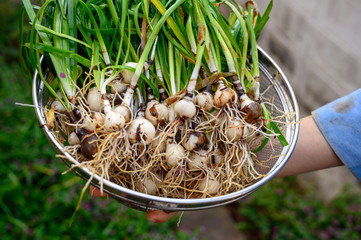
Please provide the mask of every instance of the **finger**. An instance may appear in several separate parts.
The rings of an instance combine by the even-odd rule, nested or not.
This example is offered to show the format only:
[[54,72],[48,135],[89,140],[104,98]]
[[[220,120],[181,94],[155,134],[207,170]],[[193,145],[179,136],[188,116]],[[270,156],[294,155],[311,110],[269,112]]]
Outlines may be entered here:
[[90,190],[89,190],[91,194],[91,196],[100,197],[108,197],[108,194],[107,194],[103,192],[103,193],[97,188],[93,186],[90,186]]
[[167,221],[172,217],[177,214],[177,212],[167,213],[161,210],[148,210],[146,214],[146,218],[150,221],[156,223],[163,223]]

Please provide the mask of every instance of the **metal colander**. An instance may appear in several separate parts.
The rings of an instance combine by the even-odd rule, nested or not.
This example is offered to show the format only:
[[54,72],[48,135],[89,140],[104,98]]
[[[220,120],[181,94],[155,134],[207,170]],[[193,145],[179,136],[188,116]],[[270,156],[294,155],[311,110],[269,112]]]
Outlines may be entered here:
[[[249,186],[237,192],[215,197],[198,199],[177,199],[153,196],[131,190],[120,186],[107,180],[103,180],[103,184],[104,192],[108,194],[115,199],[130,207],[141,210],[154,209],[159,209],[167,211],[178,211],[197,210],[211,208],[227,204],[243,198],[256,190],[276,175],[278,171],[282,168],[290,157],[295,147],[299,131],[299,112],[298,107],[294,93],[288,81],[283,73],[271,58],[259,47],[259,59],[261,78],[261,92],[264,98],[271,99],[275,107],[270,110],[273,116],[277,116],[281,113],[293,113],[281,120],[287,124],[280,126],[289,145],[285,147],[281,146],[277,139],[271,141],[257,154],[259,161],[270,159],[261,167],[257,167],[257,171],[267,176],[256,181]],[[33,100],[38,120],[54,149],[59,154],[64,155],[68,158],[62,158],[69,167],[78,163],[72,156],[63,151],[63,145],[57,141],[53,134],[46,125],[45,115],[43,110],[50,100],[50,95],[36,71],[33,81]],[[89,180],[92,174],[87,168],[73,168],[74,172],[85,180]],[[100,177],[95,175],[92,180],[91,185],[99,188]]]

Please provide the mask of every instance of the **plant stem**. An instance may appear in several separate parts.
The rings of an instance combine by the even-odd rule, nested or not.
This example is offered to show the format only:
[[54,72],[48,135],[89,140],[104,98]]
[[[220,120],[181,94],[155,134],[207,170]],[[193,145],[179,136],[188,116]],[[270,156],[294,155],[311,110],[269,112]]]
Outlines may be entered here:
[[[174,33],[182,44],[187,50],[187,51],[192,52],[192,50],[186,38],[181,31],[176,23],[173,19],[174,18],[171,18],[167,19],[167,22]],[[162,15],[165,15],[166,11],[166,10],[162,3],[158,0],[151,0],[154,5]]]
[[132,78],[131,81],[130,85],[127,90],[124,99],[124,103],[129,106],[130,103],[135,89],[137,85],[138,81],[144,65],[155,40],[156,40],[157,35],[165,22],[167,21],[167,20],[173,11],[174,12],[185,0],[177,0],[164,14],[154,28],[154,29],[151,35],[148,39],[148,41],[145,47],[142,55],[140,59],[139,60],[135,73]]
[[168,49],[169,67],[169,76],[170,80],[171,90],[172,95],[176,94],[178,92],[178,88],[177,90],[175,80],[175,75],[174,52],[173,44],[170,42],[168,42]]
[[240,81],[242,85],[243,89],[247,90],[246,89],[245,85],[244,80],[246,66],[248,47],[248,40],[249,36],[248,33],[244,19],[234,5],[232,5],[229,1],[225,2],[226,5],[231,8],[231,9],[235,14],[241,26],[243,36],[242,40],[242,47],[241,66],[240,76]]
[[250,5],[249,3],[248,10],[247,24],[250,36],[251,47],[252,55],[253,75],[253,76],[257,83],[258,81],[259,83],[259,73],[258,54],[256,38],[253,26],[253,11],[251,3]]

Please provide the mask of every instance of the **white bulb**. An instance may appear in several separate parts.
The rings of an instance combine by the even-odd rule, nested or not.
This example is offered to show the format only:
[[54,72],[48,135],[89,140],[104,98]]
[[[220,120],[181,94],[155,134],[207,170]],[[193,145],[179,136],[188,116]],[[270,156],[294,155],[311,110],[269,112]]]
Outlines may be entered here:
[[226,130],[226,135],[228,140],[233,142],[237,141],[243,137],[243,132],[244,124],[239,120],[230,120],[228,124],[228,126]]
[[54,110],[58,113],[65,113],[66,111],[66,110],[62,104],[61,105],[60,101],[56,100],[52,103],[51,107],[55,109]]
[[198,94],[197,94],[194,99],[194,103],[208,112],[209,111],[213,108],[213,99],[210,93],[206,92],[202,92]]
[[183,142],[183,147],[189,151],[192,151],[203,146],[206,142],[206,138],[204,134],[200,132],[198,132],[188,133]]
[[155,152],[156,154],[160,153],[164,153],[166,150],[166,141],[160,141],[161,139],[160,135],[158,133],[158,137],[154,139],[153,140],[150,146],[150,149],[152,149],[152,151],[157,151]]
[[154,139],[156,131],[152,123],[143,118],[138,118],[131,122],[127,130],[129,141],[134,144],[138,142],[142,142],[146,144],[146,145],[150,144],[153,140]]
[[129,108],[123,105],[119,105],[114,108],[114,112],[120,113],[124,118],[125,119],[125,123],[128,123],[131,119],[131,113]]
[[176,112],[175,114],[174,108],[169,108],[169,122],[173,122],[174,121],[176,117]]
[[166,161],[169,167],[174,167],[178,165],[181,160],[185,158],[185,152],[184,148],[180,145],[172,143],[168,143],[166,149]]
[[214,104],[218,107],[220,108],[225,106],[226,104],[230,104],[235,102],[236,98],[236,94],[234,90],[230,88],[226,87],[224,88],[220,88],[215,92],[214,97]]
[[100,91],[95,87],[94,87],[90,89],[89,90],[87,97],[87,102],[89,106],[90,110],[98,112],[100,112],[102,108],[102,100]]
[[186,118],[184,119],[192,118],[196,113],[196,108],[193,102],[192,102],[188,100],[185,99],[178,101],[175,105],[174,109],[177,115],[181,118]]
[[163,180],[162,176],[156,173],[152,173],[151,172],[150,177],[157,186],[158,187],[162,184]]
[[253,102],[247,95],[248,94],[245,94],[240,97],[241,102],[241,106],[240,109],[242,109]]
[[[127,84],[129,84],[130,83],[132,78],[134,74],[134,72],[129,70],[123,69],[122,71],[121,69],[121,74],[123,78],[123,82]],[[138,63],[133,62],[129,62],[125,64],[125,66],[135,68],[137,67]]]
[[68,140],[68,142],[70,146],[72,146],[79,145],[81,142],[76,133],[74,132],[73,132],[69,135]]
[[89,116],[85,116],[87,117],[83,120],[82,124],[82,128],[88,131],[89,132],[93,132],[95,131],[97,127],[97,123]]
[[217,193],[220,186],[219,182],[215,180],[209,179],[208,177],[205,179],[200,181],[198,189],[202,191],[211,195],[213,195]]
[[195,134],[191,134],[189,135],[188,136],[186,140],[185,138],[185,141],[183,143],[184,148],[188,150],[189,151],[191,151],[197,148],[198,138]]
[[104,124],[104,115],[98,112],[94,113],[92,113],[91,116],[87,115],[83,121],[82,126],[85,129],[90,132],[93,132],[98,128]]
[[109,85],[111,88],[111,92],[114,93],[121,93],[125,91],[127,88],[128,86],[129,85],[119,80],[113,80]]
[[106,114],[104,123],[104,127],[108,132],[112,132],[117,131],[124,127],[125,123],[124,117],[120,114],[113,111],[111,111]]
[[218,150],[217,150],[212,154],[211,158],[212,160],[212,164],[218,165],[220,163],[224,161],[225,157],[224,153]]
[[201,151],[193,152],[191,153],[189,157],[188,164],[189,169],[192,170],[197,170],[201,169],[206,168],[208,163],[209,163],[209,158],[206,150],[199,150]]
[[139,188],[141,192],[151,195],[155,195],[158,189],[154,181],[148,178],[144,182],[140,182],[139,184]]
[[145,113],[145,117],[155,126],[159,125],[157,124],[159,123],[163,123],[168,122],[169,116],[169,112],[167,107],[163,104],[155,100],[154,100],[149,103],[148,104]]

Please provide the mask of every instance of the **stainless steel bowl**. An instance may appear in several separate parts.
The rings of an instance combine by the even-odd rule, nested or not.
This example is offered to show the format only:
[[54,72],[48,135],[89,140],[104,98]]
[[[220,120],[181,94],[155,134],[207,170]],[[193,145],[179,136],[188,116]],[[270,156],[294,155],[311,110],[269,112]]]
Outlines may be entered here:
[[[104,191],[115,199],[130,207],[141,210],[154,209],[159,209],[167,211],[182,211],[206,209],[223,205],[236,201],[252,193],[275,176],[286,163],[290,157],[295,147],[299,132],[299,111],[296,99],[293,91],[286,77],[281,70],[271,58],[259,47],[259,57],[261,77],[261,92],[265,92],[264,97],[273,98],[275,105],[284,112],[289,113],[293,112],[292,117],[283,119],[287,122],[292,124],[285,124],[282,129],[284,135],[289,143],[286,147],[281,147],[277,140],[273,141],[273,144],[268,144],[257,156],[262,159],[268,159],[271,155],[276,156],[280,156],[268,162],[266,167],[259,168],[258,171],[263,172],[266,176],[242,190],[232,193],[226,195],[209,198],[195,199],[176,199],[153,196],[138,192],[125,188],[106,180],[103,180]],[[48,92],[36,71],[33,80],[33,100],[38,120],[51,144],[57,153],[67,157],[62,159],[69,167],[78,163],[72,156],[64,152],[62,146],[55,138],[53,134],[46,125],[46,121],[43,109],[48,102],[50,97]],[[87,168],[74,168],[75,173],[84,179],[88,181],[92,174]],[[100,176],[95,175],[92,180],[91,184],[96,187],[99,187]]]

